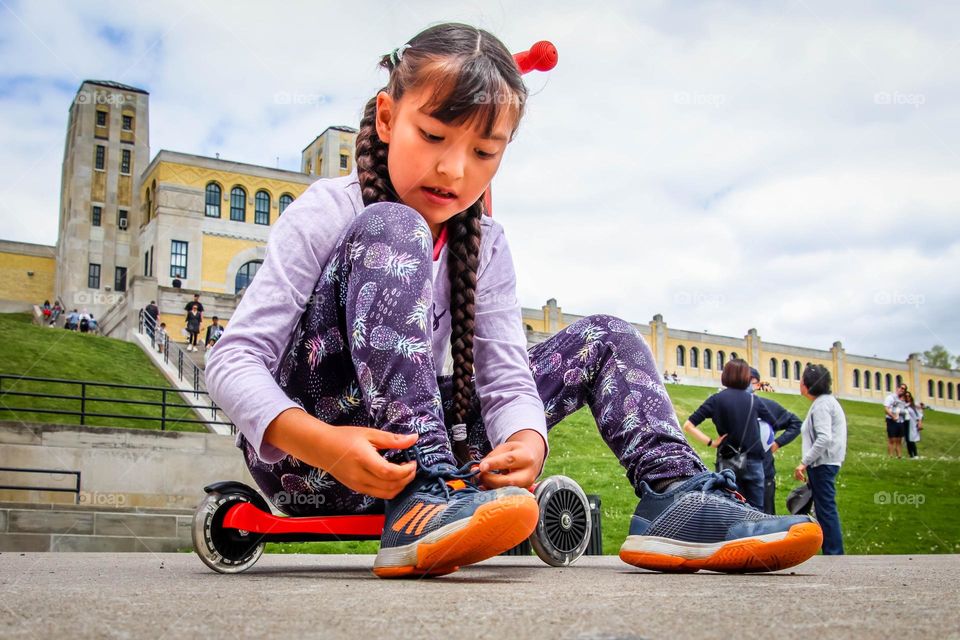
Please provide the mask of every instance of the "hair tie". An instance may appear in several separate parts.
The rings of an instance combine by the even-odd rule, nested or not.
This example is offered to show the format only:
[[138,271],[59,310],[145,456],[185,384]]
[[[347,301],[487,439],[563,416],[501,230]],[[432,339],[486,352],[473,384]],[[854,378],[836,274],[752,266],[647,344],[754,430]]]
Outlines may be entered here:
[[390,57],[393,62],[394,66],[398,65],[402,59],[403,52],[408,48],[413,46],[407,43],[395,49],[391,52]]

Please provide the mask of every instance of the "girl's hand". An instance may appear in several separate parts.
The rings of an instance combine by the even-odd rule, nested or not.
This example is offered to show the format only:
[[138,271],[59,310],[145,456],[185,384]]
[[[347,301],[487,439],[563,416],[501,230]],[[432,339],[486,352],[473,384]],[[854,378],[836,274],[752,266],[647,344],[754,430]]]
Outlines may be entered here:
[[419,436],[415,433],[402,435],[365,427],[351,426],[334,426],[325,436],[326,445],[323,457],[329,460],[323,467],[340,482],[351,489],[377,498],[392,499],[404,489],[415,476],[417,467],[416,460],[398,464],[388,462],[378,451],[389,449],[405,449],[415,444]]
[[537,478],[543,465],[546,449],[542,436],[534,430],[526,429],[514,434],[505,442],[492,450],[480,463],[480,479],[483,485],[489,488],[497,488],[507,486],[516,486],[528,489]]

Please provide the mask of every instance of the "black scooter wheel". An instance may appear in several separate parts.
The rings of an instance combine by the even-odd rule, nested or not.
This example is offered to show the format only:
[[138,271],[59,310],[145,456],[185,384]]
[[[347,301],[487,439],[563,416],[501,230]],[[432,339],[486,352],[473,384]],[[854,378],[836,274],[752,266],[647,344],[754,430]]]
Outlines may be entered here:
[[540,510],[540,517],[536,528],[530,539],[531,545],[538,556],[547,564],[553,566],[568,566],[584,554],[589,543],[592,527],[591,510],[586,494],[576,482],[566,476],[558,475],[549,477],[537,486],[535,494]]
[[230,508],[241,502],[250,502],[248,497],[239,493],[222,493],[213,492],[207,494],[195,512],[192,530],[192,534],[195,551],[204,564],[218,573],[241,573],[255,564],[262,554],[265,544],[260,535],[240,530],[223,527],[223,521]]

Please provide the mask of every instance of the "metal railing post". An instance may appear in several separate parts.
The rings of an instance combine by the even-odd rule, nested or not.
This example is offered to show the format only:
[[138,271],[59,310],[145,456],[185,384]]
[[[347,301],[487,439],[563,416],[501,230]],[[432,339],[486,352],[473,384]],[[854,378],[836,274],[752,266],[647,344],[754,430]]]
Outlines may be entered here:
[[80,423],[81,425],[85,425],[86,393],[86,383],[81,383],[81,400]]
[[161,390],[162,395],[161,404],[161,431],[165,431],[166,413],[166,389]]

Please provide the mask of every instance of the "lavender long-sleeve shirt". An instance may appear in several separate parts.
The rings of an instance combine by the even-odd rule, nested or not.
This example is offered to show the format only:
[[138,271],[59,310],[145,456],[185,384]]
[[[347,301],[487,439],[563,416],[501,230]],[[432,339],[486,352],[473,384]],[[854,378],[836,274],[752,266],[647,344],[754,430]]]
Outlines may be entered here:
[[[240,434],[244,435],[264,462],[276,462],[287,454],[262,439],[269,423],[284,410],[298,406],[277,384],[274,375],[313,290],[341,234],[364,207],[355,170],[347,176],[316,181],[288,207],[271,230],[263,263],[246,291],[216,347],[211,351],[205,375],[211,398],[237,426]],[[474,353],[476,389],[480,399],[481,413],[491,443],[495,448],[520,429],[534,429],[547,441],[544,408],[531,373],[519,305],[515,292],[515,274],[511,254],[501,225],[484,215],[476,297]],[[450,372],[449,280],[445,246],[434,264],[434,318],[440,323],[433,333],[432,349],[438,375]]]

